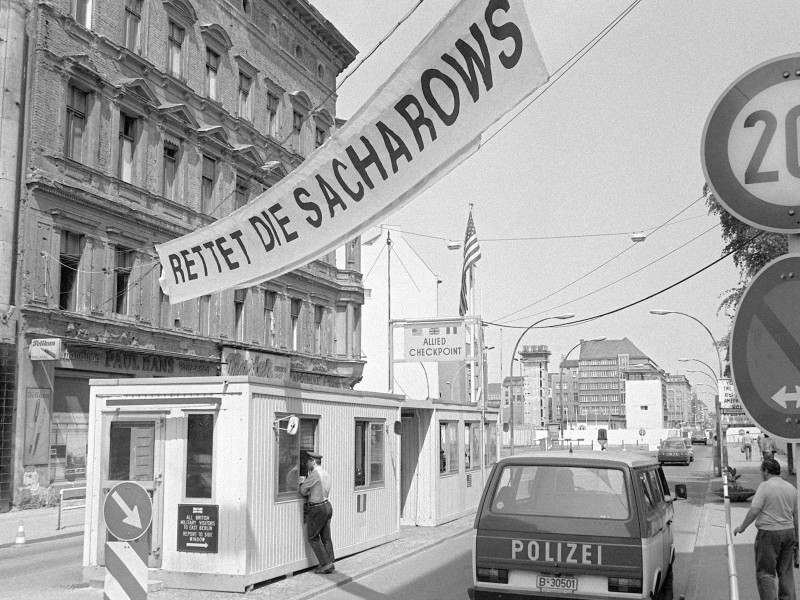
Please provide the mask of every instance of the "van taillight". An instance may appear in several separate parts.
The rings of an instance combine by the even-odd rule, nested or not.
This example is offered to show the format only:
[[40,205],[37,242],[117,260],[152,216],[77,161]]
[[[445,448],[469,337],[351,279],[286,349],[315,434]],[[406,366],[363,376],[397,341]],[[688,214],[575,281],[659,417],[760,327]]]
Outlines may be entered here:
[[642,579],[620,578],[613,577],[608,579],[608,591],[611,592],[636,593],[642,593]]
[[508,584],[508,569],[501,569],[477,567],[477,580],[483,582],[497,583]]

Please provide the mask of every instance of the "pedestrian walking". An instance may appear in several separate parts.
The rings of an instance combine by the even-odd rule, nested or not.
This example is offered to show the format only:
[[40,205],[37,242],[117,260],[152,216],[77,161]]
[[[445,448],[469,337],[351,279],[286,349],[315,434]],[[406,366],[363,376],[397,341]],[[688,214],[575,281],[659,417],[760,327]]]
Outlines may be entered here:
[[796,600],[793,571],[794,553],[797,543],[797,495],[795,487],[780,477],[780,464],[773,459],[764,459],[761,464],[760,470],[763,481],[759,486],[752,500],[750,509],[739,527],[734,530],[734,535],[744,532],[750,524],[754,522],[758,531],[755,544],[756,579],[760,600]]
[[331,536],[330,524],[333,514],[333,509],[328,498],[331,488],[331,477],[321,466],[322,454],[307,452],[307,463],[308,475],[305,479],[301,479],[299,490],[300,494],[308,497],[308,511],[306,523],[307,529],[307,538],[315,554],[319,564],[314,573],[329,574],[335,570],[334,564],[335,560]]
[[753,440],[749,433],[745,433],[742,439],[742,451],[745,455],[745,460],[750,461],[751,460]]
[[760,437],[759,443],[760,449],[762,456],[762,460],[773,459],[777,450],[777,446],[774,440],[765,432],[762,437]]

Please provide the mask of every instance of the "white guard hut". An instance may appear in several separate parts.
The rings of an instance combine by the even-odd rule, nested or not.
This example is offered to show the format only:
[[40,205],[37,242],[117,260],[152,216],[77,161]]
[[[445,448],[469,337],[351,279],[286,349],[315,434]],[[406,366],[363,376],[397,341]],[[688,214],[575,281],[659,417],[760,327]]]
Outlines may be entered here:
[[[316,565],[314,555],[306,541],[302,499],[297,492],[298,476],[305,474],[302,459],[305,450],[323,453],[322,465],[332,476],[331,502],[334,508],[332,534],[337,558],[393,540],[399,535],[399,472],[400,436],[395,433],[395,422],[400,420],[401,396],[328,388],[238,376],[207,378],[92,380],[87,468],[87,499],[83,565],[85,579],[104,577],[104,542],[111,539],[104,524],[103,503],[110,488],[123,481],[137,481],[152,495],[153,521],[148,531],[150,578],[170,587],[244,592],[252,584]],[[291,415],[300,419],[295,436],[286,431]],[[204,527],[197,528],[196,514],[203,514]]]

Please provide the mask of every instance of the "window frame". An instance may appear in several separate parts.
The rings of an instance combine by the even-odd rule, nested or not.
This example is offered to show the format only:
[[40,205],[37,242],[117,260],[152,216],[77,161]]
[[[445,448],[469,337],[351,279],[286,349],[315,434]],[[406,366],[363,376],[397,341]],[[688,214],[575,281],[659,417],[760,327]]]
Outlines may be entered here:
[[239,73],[237,91],[237,117],[250,121],[253,121],[252,108],[252,95],[254,79],[251,75],[240,70]]
[[[180,175],[180,166],[182,155],[182,149],[180,144],[176,144],[170,140],[164,139],[162,142],[162,182],[161,189],[162,197],[173,202],[178,202],[181,196]],[[171,182],[168,190],[167,175],[167,164],[172,164],[174,169]],[[167,153],[170,151],[174,152],[174,156],[170,158]]]
[[[141,120],[137,115],[121,110],[119,112],[117,171],[116,175],[119,180],[132,185],[135,185],[137,173],[136,164],[138,140],[139,131],[141,126]],[[129,159],[128,172],[124,171],[126,157]],[[124,156],[129,153],[129,157]]]
[[[206,153],[202,153],[201,158],[201,212],[210,215],[211,211],[215,208],[214,204],[216,187],[218,175],[217,158]],[[213,171],[211,179],[208,179],[206,169],[207,163],[212,167]],[[210,181],[210,186],[207,185],[207,181]]]
[[[79,163],[84,164],[84,154],[86,154],[86,134],[88,125],[90,106],[90,99],[91,93],[76,85],[70,81],[67,88],[65,128],[64,132],[65,136],[64,153],[65,158]],[[75,144],[74,128],[77,119],[82,119],[82,127],[78,144]],[[83,112],[74,106],[74,97],[75,93],[82,95],[84,100]],[[76,157],[76,148],[78,154]]]
[[[70,312],[78,312],[78,303],[81,281],[81,265],[86,239],[85,235],[66,230],[61,230],[59,244],[59,293],[57,302],[59,310]],[[70,288],[65,295],[64,287],[65,271],[73,272]],[[78,245],[78,252],[74,254],[65,252],[64,246],[68,246],[65,250],[69,250],[70,239]],[[62,305],[62,299],[68,295],[66,306]]]
[[[76,22],[77,23],[87,29],[91,30],[92,26],[93,0],[71,0],[71,15]],[[81,6],[84,14],[80,15],[78,13]]]
[[[131,303],[132,274],[136,261],[136,250],[120,245],[115,245],[114,250],[114,275],[112,312],[116,315],[129,316],[131,313]],[[120,256],[125,256],[124,264],[120,263]],[[123,286],[119,286],[121,282],[125,282]]]
[[[206,46],[205,77],[205,94],[209,99],[220,102],[218,79],[219,75],[219,68],[221,60],[221,56],[219,52],[207,45]],[[217,64],[212,64],[210,59],[214,59]],[[211,75],[213,72],[213,78]]]
[[[439,438],[440,462],[439,477],[455,475],[460,472],[458,424],[459,426],[459,420],[439,420]],[[444,462],[441,461],[444,457]]]
[[[203,501],[213,503],[216,497],[216,488],[217,478],[214,472],[214,454],[217,446],[217,442],[216,438],[218,430],[217,423],[218,413],[214,411],[195,410],[185,413],[185,437],[183,463],[183,475],[181,492],[182,498],[186,501]],[[211,463],[210,468],[211,474],[210,495],[206,496],[193,496],[188,495],[189,460],[189,424],[190,418],[195,416],[210,416],[212,425],[211,444]]]
[[[166,72],[171,76],[183,81],[185,77],[185,71],[184,66],[185,58],[184,43],[186,39],[187,28],[176,20],[172,18],[168,18],[167,39],[167,51],[166,56],[167,61]],[[173,35],[176,30],[180,30],[181,35],[180,41]],[[177,49],[177,62],[175,59],[175,54],[173,51]],[[177,73],[175,68],[177,63]]]
[[249,202],[251,186],[251,178],[245,174],[237,173],[235,182],[234,203],[234,210],[241,208]]
[[301,333],[301,321],[303,309],[303,300],[298,298],[292,298],[290,304],[291,330],[291,350],[296,351],[300,351]]
[[[357,416],[354,420],[354,457],[353,482],[354,490],[358,491],[366,489],[384,488],[386,484],[386,419],[365,417],[361,418]],[[378,464],[373,461],[372,430],[380,432],[381,450],[380,462],[381,470],[381,478],[373,480],[372,472],[373,464]],[[359,484],[358,472],[359,468],[359,441],[358,434],[359,424],[365,424],[364,433],[369,435],[362,435],[361,441],[362,445],[361,450],[362,463],[364,467],[362,475],[364,482]]]
[[246,311],[247,289],[236,289],[234,292],[233,302],[234,306],[234,321],[233,326],[234,328],[233,335],[235,341],[244,342],[246,323]]
[[[143,0],[125,0],[124,15],[124,41],[123,45],[129,50],[137,54],[141,54],[142,50],[142,43],[141,39],[142,29],[142,14],[144,6]],[[130,39],[131,28],[131,24],[135,25],[135,35],[133,40]]]
[[269,347],[276,347],[276,343],[277,339],[275,321],[275,306],[277,302],[277,292],[270,290],[263,290],[264,332],[264,346]]
[[[277,432],[275,447],[274,469],[275,479],[274,497],[275,501],[296,500],[303,500],[299,493],[299,485],[293,489],[287,484],[287,489],[281,491],[281,480],[282,476],[281,467],[281,440],[286,439],[290,442],[293,438],[298,440],[296,463],[298,476],[307,476],[307,467],[303,458],[304,453],[310,451],[317,452],[319,448],[319,438],[321,418],[319,415],[302,414],[279,411],[274,413],[275,422],[284,424]],[[285,421],[280,420],[294,415],[300,420],[296,436],[289,436],[285,430]],[[303,434],[304,424],[313,424],[312,434],[313,438],[312,448],[305,448],[299,443]],[[294,468],[293,466],[282,478],[287,479],[289,474]]]
[[[481,434],[480,421],[464,421],[464,449],[465,471],[475,471],[481,468],[482,453],[481,442]],[[466,460],[469,455],[469,464]]]

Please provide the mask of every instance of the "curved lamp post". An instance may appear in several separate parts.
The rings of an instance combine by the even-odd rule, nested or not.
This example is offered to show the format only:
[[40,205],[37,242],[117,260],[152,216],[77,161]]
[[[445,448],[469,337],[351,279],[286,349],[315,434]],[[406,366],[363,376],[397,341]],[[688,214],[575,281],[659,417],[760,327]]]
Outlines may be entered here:
[[[712,380],[712,382],[716,384],[718,380],[710,375],[710,374],[703,370],[691,369],[686,369],[687,374],[688,373],[695,373],[707,376]],[[717,390],[715,393],[718,393],[718,387]],[[709,384],[705,384],[703,385],[707,385]],[[709,386],[707,387],[711,387],[713,386]]]
[[[718,360],[719,376],[721,377],[723,373],[722,361],[719,352],[719,346],[717,341],[707,326],[701,321],[692,315],[679,311],[654,309],[649,311],[652,314],[661,316],[672,314],[682,315],[693,320],[703,327],[710,337]],[[719,460],[719,465],[716,476],[721,476],[723,469],[728,465],[724,465],[724,455],[722,447],[723,440],[721,426],[721,405],[718,393],[715,399],[715,410],[717,414],[716,433],[718,442]]]
[[699,359],[693,358],[678,358],[677,360],[680,362],[697,362],[703,365],[707,368],[714,378],[716,383],[720,378],[720,377],[709,364]]
[[[561,362],[560,367],[559,385],[560,389],[559,398],[560,398],[559,405],[559,425],[562,421],[563,411],[563,396],[564,392],[563,383],[563,379],[564,365],[572,351],[579,347],[585,342],[603,341],[607,338],[604,336],[587,340],[583,340],[571,348],[564,358]],[[569,423],[569,411],[568,413],[567,424]]]
[[573,312],[560,315],[545,317],[535,322],[526,328],[519,337],[513,350],[510,368],[511,389],[510,396],[510,431],[511,435],[510,454],[514,455],[514,396],[513,392],[514,388],[513,383],[513,372],[514,360],[521,341],[525,334],[537,325],[545,321],[552,319],[559,319],[563,320],[572,318],[576,315]]

